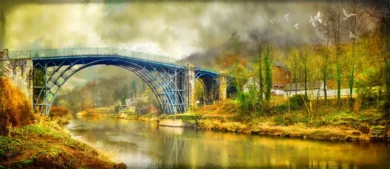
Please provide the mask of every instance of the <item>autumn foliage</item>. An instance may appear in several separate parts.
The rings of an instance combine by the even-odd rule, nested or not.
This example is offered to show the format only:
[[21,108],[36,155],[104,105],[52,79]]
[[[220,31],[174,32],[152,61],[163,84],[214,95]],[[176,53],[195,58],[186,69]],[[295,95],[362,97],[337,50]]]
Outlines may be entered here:
[[0,126],[1,132],[0,130],[0,135],[7,135],[7,126],[17,127],[30,124],[32,120],[31,105],[30,101],[27,99],[25,94],[20,90],[14,86],[12,84],[8,78],[1,77],[0,80]]
[[50,116],[52,117],[56,116],[61,117],[63,117],[67,116],[70,112],[70,110],[68,108],[60,106],[53,106],[52,108],[51,106],[50,112]]

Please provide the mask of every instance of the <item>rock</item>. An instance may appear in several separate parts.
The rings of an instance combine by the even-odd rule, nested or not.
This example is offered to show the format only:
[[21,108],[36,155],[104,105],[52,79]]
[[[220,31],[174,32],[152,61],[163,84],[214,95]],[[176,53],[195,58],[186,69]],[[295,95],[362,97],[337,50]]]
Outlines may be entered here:
[[370,139],[373,140],[381,140],[385,139],[386,133],[386,127],[384,126],[375,126],[371,128],[370,135]]
[[359,131],[365,134],[367,134],[371,131],[370,130],[367,126],[361,126],[360,128],[359,126]]
[[351,134],[355,136],[359,136],[361,133],[358,131],[352,131],[352,133]]

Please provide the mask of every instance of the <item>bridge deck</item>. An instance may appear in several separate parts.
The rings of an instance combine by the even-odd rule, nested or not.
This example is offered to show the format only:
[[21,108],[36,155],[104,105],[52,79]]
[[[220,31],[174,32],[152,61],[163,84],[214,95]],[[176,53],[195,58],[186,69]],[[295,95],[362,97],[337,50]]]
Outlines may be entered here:
[[[31,59],[37,63],[41,62],[46,62],[50,60],[52,64],[59,64],[65,60],[79,60],[80,58],[84,58],[87,60],[95,60],[99,58],[107,58],[107,65],[111,61],[119,61],[123,59],[128,59],[134,62],[140,63],[144,63],[163,66],[168,68],[183,69],[185,68],[185,65],[176,63],[180,60],[164,56],[133,51],[121,48],[111,48],[107,47],[105,48],[78,48],[56,49],[31,50],[25,51],[10,51],[7,53],[9,59]],[[196,67],[194,72],[198,73],[207,74],[216,77],[220,74],[216,72]]]

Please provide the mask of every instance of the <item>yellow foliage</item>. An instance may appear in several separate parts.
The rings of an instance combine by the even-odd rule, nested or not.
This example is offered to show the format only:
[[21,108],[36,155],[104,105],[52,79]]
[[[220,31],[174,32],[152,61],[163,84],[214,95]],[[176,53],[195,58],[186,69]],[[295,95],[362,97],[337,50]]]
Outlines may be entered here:
[[12,84],[8,78],[1,77],[0,80],[0,113],[2,118],[6,118],[6,121],[3,121],[5,119],[0,119],[2,122],[5,122],[5,124],[0,124],[0,125],[4,125],[21,126],[31,124],[32,118],[31,107],[31,103],[26,97],[26,96],[21,90],[14,86]]
[[60,106],[53,106],[52,108],[51,106],[50,113],[50,117],[59,116],[59,117],[63,117],[69,114],[70,112],[68,108]]

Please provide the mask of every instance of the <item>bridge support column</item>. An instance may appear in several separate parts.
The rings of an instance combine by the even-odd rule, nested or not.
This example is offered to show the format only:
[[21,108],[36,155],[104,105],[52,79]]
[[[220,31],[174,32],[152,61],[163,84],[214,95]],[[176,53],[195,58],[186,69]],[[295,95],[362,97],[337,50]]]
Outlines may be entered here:
[[194,107],[196,103],[195,96],[195,86],[196,82],[195,75],[195,66],[192,64],[187,62],[185,70],[186,82],[185,84],[187,89],[187,111],[191,111],[193,107]]
[[227,85],[228,87],[227,79],[227,75],[226,71],[222,71],[220,72],[219,83],[219,98],[221,101],[226,100],[227,96]]

